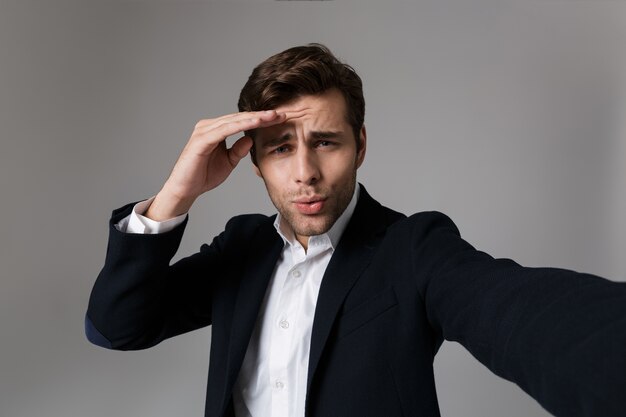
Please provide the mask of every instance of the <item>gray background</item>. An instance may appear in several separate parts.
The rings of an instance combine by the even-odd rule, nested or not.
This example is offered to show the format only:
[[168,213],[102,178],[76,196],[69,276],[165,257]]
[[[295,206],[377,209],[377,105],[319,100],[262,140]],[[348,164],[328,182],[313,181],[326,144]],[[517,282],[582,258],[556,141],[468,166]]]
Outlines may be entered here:
[[[49,1],[2,0],[0,7],[0,179],[1,203],[0,360],[0,417],[137,416],[201,416],[203,411],[210,333],[207,329],[180,337],[143,352],[111,352],[90,345],[83,336],[83,318],[90,289],[104,259],[109,211],[121,205],[156,193],[198,120],[234,111],[238,93],[254,64],[287,47],[314,41],[325,43],[359,72],[365,83],[369,150],[359,178],[380,202],[407,213],[436,209],[451,215],[468,241],[495,256],[510,257],[528,266],[559,266],[626,280],[626,163],[626,3],[621,1],[355,1],[297,2],[281,1]],[[457,344],[445,343],[435,363],[442,416],[546,416],[546,412],[516,386],[491,374]],[[246,159],[228,182],[194,206],[180,253],[187,254],[215,235],[234,212],[273,212],[263,187]]]

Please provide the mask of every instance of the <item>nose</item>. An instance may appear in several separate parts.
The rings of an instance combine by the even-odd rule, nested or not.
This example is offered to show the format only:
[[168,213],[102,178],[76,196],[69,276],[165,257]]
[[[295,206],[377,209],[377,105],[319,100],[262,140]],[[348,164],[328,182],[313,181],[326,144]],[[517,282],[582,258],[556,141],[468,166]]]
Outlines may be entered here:
[[296,152],[295,158],[293,158],[293,165],[292,167],[294,180],[299,184],[308,185],[312,185],[319,181],[321,174],[319,167],[319,162],[317,159],[317,155],[312,150],[305,146],[299,146]]

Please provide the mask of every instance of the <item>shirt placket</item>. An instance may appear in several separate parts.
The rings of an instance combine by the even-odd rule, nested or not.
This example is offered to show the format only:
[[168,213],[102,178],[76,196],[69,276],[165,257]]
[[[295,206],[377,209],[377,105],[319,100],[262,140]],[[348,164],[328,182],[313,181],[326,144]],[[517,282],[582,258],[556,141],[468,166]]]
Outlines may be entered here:
[[297,347],[298,327],[298,310],[302,294],[301,279],[306,270],[306,255],[302,247],[292,247],[293,266],[288,271],[281,289],[275,316],[272,320],[272,331],[269,364],[272,399],[272,416],[290,416],[289,405],[293,402],[289,399],[295,391],[293,369],[293,361]]

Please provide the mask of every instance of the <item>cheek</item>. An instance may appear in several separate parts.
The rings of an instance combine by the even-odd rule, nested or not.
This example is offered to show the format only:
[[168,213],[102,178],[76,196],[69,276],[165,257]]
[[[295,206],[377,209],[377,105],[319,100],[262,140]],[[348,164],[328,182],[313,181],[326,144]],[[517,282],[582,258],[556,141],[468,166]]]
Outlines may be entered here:
[[265,182],[268,187],[276,189],[278,188],[282,188],[287,180],[287,169],[279,163],[274,162],[261,164],[257,167],[258,174]]
[[348,179],[352,177],[354,172],[356,169],[356,153],[349,153],[327,161],[324,170],[328,178],[342,179]]

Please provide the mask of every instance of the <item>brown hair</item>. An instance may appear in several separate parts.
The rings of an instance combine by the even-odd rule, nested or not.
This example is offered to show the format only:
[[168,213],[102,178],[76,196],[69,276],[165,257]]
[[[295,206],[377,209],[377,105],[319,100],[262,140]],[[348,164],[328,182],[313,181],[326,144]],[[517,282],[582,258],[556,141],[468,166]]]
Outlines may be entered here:
[[[365,108],[362,86],[362,81],[352,67],[339,61],[328,48],[320,44],[313,43],[303,46],[293,47],[272,56],[261,63],[254,69],[240,93],[238,104],[239,111],[257,111],[275,108],[301,96],[319,94],[336,87],[342,94],[346,102],[347,122],[351,125],[358,148],[360,143],[360,130],[363,125]],[[254,153],[252,153],[253,162],[255,162]],[[245,132],[249,135],[254,132]]]

